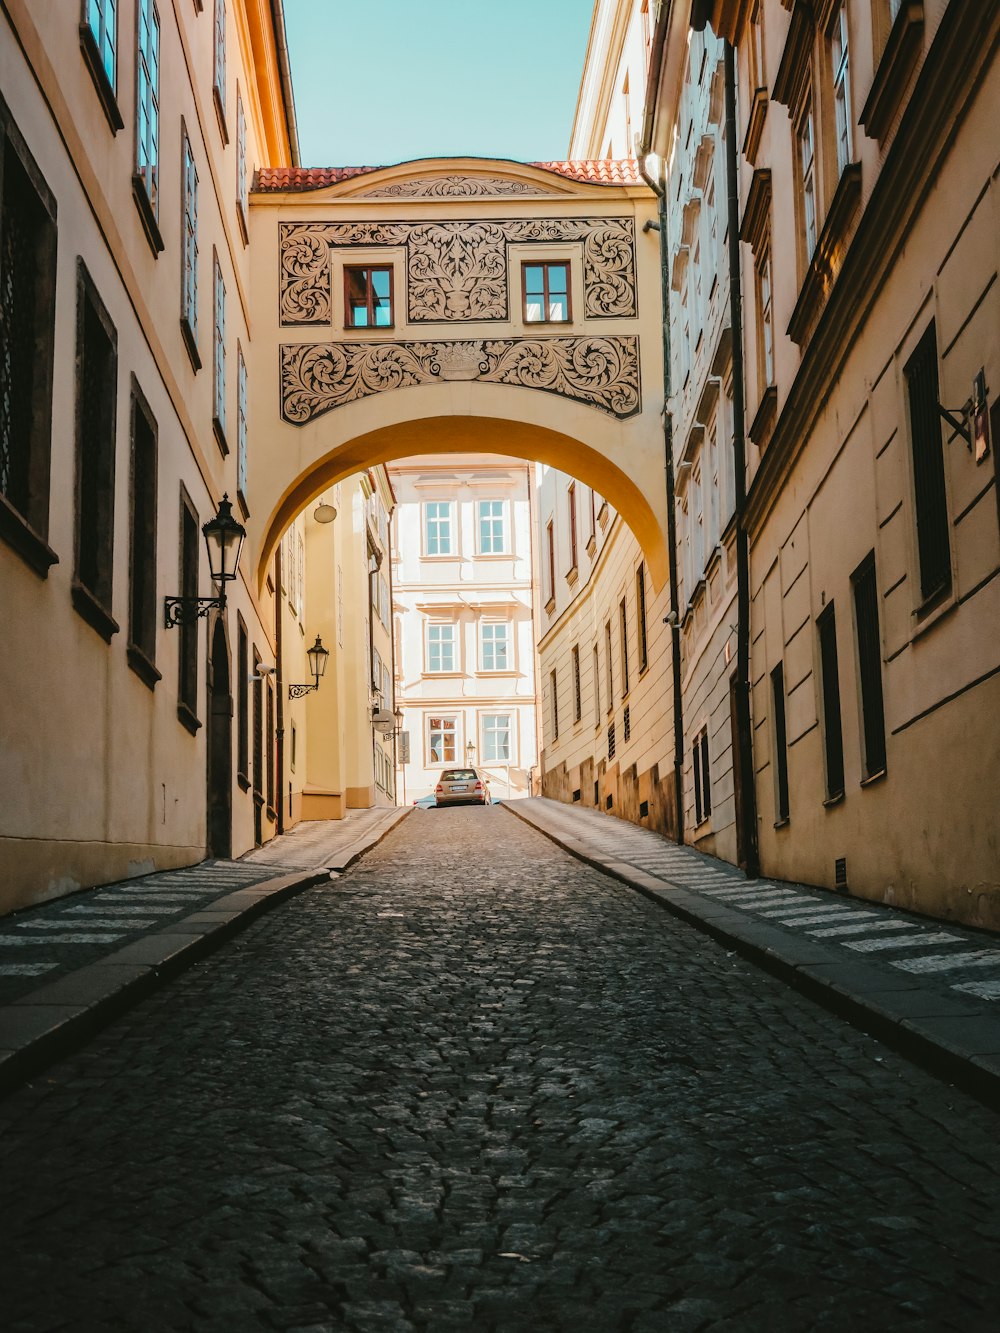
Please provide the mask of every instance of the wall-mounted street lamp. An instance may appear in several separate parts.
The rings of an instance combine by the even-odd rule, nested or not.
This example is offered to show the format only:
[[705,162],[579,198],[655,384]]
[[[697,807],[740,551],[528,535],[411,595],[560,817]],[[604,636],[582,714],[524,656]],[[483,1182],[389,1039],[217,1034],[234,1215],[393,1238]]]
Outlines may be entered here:
[[325,672],[330,652],[322,644],[321,639],[318,634],[314,644],[307,652],[310,671],[313,676],[313,683],[307,684],[290,684],[288,687],[290,699],[300,698],[319,688],[319,683]]
[[224,610],[226,603],[226,584],[235,579],[246,530],[233,516],[227,492],[220,502],[215,516],[203,525],[202,529],[207,548],[211,578],[219,589],[217,597],[177,596],[165,598],[165,624],[167,628],[193,623],[200,617],[207,616],[211,609]]
[[469,740],[466,744],[466,750],[467,766],[472,767],[474,763],[476,747],[473,741]]
[[328,524],[334,521],[337,516],[337,509],[323,498],[312,513],[315,521],[321,524]]

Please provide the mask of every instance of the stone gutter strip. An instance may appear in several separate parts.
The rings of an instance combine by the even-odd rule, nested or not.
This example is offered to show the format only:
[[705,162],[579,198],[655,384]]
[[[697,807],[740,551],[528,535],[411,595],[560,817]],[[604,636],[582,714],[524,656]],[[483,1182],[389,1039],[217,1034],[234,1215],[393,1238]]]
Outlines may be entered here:
[[605,856],[585,840],[549,826],[542,812],[528,808],[528,801],[502,802],[504,808],[580,861],[628,885],[673,914],[843,1018],[994,1109],[1000,1109],[1000,1017],[962,999],[936,993],[921,986],[919,978],[901,973],[895,977],[858,959],[850,959],[819,941],[792,937],[784,930],[647,872],[613,856]]

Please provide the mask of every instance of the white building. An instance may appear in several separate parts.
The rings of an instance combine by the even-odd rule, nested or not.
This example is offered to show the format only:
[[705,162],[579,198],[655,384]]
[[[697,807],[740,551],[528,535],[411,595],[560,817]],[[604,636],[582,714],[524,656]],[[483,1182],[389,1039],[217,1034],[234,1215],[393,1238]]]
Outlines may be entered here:
[[440,458],[422,455],[391,466],[391,478],[398,502],[393,518],[393,603],[396,626],[396,702],[403,711],[401,757],[399,800],[411,801],[433,793],[443,768],[471,762],[488,773],[494,797],[527,796],[537,759],[532,596],[531,467],[519,461],[470,454]]

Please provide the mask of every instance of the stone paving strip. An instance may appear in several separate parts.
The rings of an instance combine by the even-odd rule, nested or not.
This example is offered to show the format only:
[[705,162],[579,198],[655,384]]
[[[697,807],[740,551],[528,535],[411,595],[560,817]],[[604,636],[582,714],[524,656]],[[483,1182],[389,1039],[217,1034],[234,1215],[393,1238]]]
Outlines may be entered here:
[[239,861],[214,861],[89,890],[27,909],[0,920],[0,1096],[93,1033],[160,983],[203,957],[258,915],[296,892],[334,877],[379,842],[410,810],[381,808],[354,812],[348,820],[301,826]]
[[[1000,939],[991,933],[924,918],[887,905],[854,899],[811,886],[747,880],[741,871],[616,817],[542,798],[504,803],[504,807],[577,857],[628,884],[818,1000],[994,1106],[1000,1104]],[[984,970],[996,974],[979,979]]]

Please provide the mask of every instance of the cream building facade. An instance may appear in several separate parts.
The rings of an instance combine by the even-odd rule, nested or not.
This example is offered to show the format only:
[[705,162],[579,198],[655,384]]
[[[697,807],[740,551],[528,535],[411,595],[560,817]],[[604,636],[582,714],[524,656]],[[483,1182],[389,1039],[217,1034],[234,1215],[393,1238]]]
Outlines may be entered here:
[[443,459],[435,455],[407,459],[392,466],[390,474],[397,497],[393,528],[393,571],[397,690],[404,741],[400,756],[400,778],[408,802],[433,794],[443,768],[470,763],[489,778],[493,797],[509,799],[529,795],[532,774],[537,765],[530,464],[471,453]]

